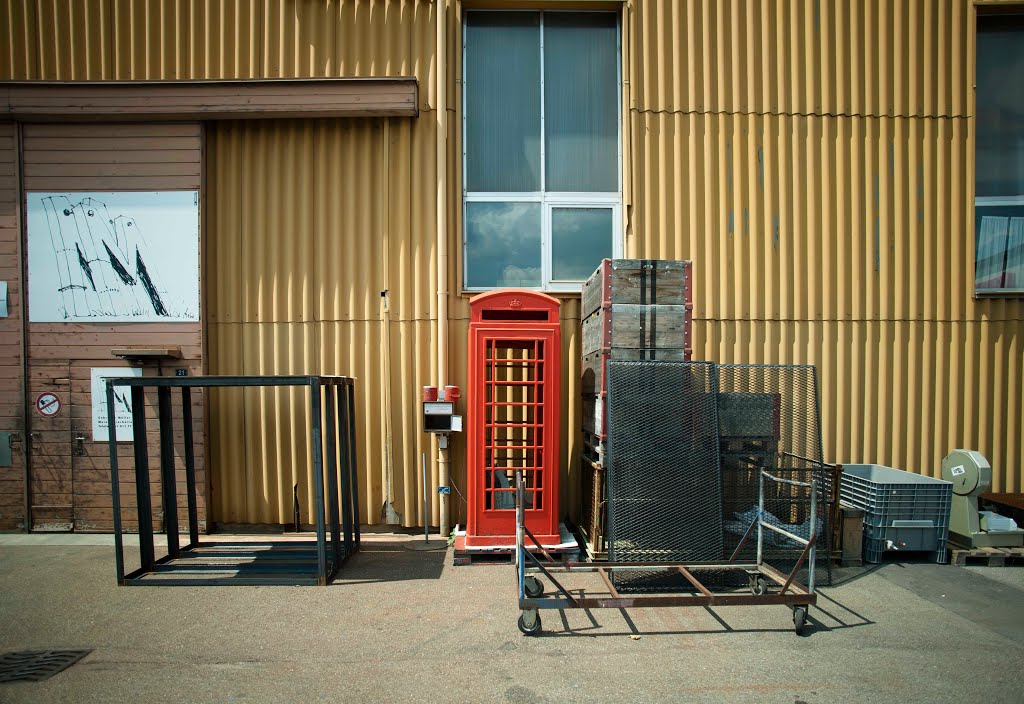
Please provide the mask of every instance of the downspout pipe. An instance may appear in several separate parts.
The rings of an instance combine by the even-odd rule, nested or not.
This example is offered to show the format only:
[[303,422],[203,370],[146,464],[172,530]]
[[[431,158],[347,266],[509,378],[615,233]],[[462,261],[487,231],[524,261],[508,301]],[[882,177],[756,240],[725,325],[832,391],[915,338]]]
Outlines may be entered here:
[[25,229],[24,213],[23,162],[23,125],[19,121],[15,126],[15,189],[17,200],[15,209],[16,217],[17,245],[20,273],[19,292],[20,315],[22,435],[21,442],[23,466],[23,532],[30,533],[33,524],[31,480],[32,476],[31,407],[30,392],[28,331],[28,272],[25,245],[27,235]]
[[[447,236],[448,232],[447,209],[447,127],[446,75],[447,71],[446,48],[447,0],[436,0],[436,96],[436,157],[437,179],[436,205],[437,221],[436,240],[437,262],[437,384],[440,389],[447,385],[448,355],[448,259]],[[439,493],[439,535],[447,539],[449,529],[449,508],[447,495]],[[449,486],[448,449],[439,449],[439,486]],[[429,524],[429,516],[424,515],[425,526]]]

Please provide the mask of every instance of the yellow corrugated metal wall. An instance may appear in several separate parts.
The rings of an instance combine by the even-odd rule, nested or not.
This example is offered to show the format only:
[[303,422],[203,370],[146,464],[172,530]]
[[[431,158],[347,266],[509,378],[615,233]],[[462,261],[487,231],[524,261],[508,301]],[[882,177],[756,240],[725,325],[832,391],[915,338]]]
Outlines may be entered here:
[[[973,6],[969,0],[730,0],[631,0],[623,8],[627,253],[696,260],[697,354],[722,361],[812,362],[820,366],[826,459],[875,461],[934,474],[941,456],[954,444],[979,448],[994,462],[996,490],[1021,491],[1024,475],[1024,302],[973,299]],[[419,119],[210,124],[207,135],[208,357],[211,372],[318,371],[359,376],[362,521],[378,521],[385,460],[396,467],[395,503],[407,525],[421,524],[418,470],[425,439],[419,431],[418,387],[435,380],[436,334],[434,36],[437,3],[418,0],[146,0],[0,0],[0,77],[19,79],[104,79],[415,75],[421,84]],[[212,470],[224,472],[211,514],[221,521],[289,521],[292,468],[305,463],[305,440],[295,447],[282,438],[309,423],[296,398],[245,391],[244,413],[229,413],[222,397],[211,404]],[[460,279],[459,4],[448,2],[450,290]],[[566,428],[580,417],[575,382],[579,307],[570,297],[563,306]],[[450,311],[450,381],[465,386],[467,298],[453,295]],[[563,458],[572,473],[579,439],[567,428]],[[460,442],[453,451],[455,480],[464,476]],[[386,318],[379,293],[389,290]]]
[[813,363],[819,366],[825,459],[840,462],[877,462],[937,476],[943,455],[954,447],[978,448],[993,462],[995,491],[1022,491],[1024,471],[1024,300],[973,298],[973,105],[974,11],[971,3],[921,0],[734,2],[654,0],[632,3],[626,11],[630,165],[628,253],[638,257],[695,259],[695,348],[704,358],[725,362]]
[[[415,145],[428,142],[419,132],[430,127],[429,121],[369,119],[216,123],[208,127],[208,258],[211,274],[207,282],[209,359],[211,372],[344,374],[356,376],[363,521],[375,521],[383,501],[382,478],[385,461],[396,466],[396,509],[416,524],[421,497],[416,480],[420,452],[427,451],[416,414],[419,387],[429,382],[436,364],[436,300],[428,294],[434,289],[432,203],[415,197],[410,185],[415,170],[432,169],[433,152],[415,154]],[[244,414],[233,413],[228,401],[214,404],[212,438],[213,466],[227,472],[220,493],[213,496],[214,515],[225,522],[287,522],[291,514],[291,483],[297,480],[307,502],[313,489],[306,480],[308,418],[299,392],[246,391]],[[383,432],[391,425],[391,454],[387,454]]]

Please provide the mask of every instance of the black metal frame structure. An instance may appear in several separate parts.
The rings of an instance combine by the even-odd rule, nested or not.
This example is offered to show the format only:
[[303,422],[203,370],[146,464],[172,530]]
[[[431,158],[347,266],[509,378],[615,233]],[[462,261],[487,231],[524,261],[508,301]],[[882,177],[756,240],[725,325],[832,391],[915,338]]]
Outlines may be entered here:
[[[329,584],[345,560],[360,547],[357,479],[354,380],[346,376],[265,376],[128,377],[107,379],[106,392],[117,582],[122,585],[175,585],[192,586],[234,584],[282,585]],[[316,544],[278,543],[278,553],[267,556],[274,543],[229,545],[199,542],[191,398],[191,389],[229,387],[309,387],[312,429],[311,450],[316,518]],[[115,425],[115,388],[131,388],[135,476],[141,568],[125,574],[119,474]],[[156,388],[159,428],[161,495],[168,555],[156,559],[150,486],[145,394],[147,388]],[[178,502],[175,472],[172,389],[180,389],[182,414],[189,543],[179,545]],[[196,558],[238,557],[248,552],[250,557],[261,552],[266,564],[236,566],[230,578],[207,576],[213,571],[227,571],[224,564],[212,564]]]

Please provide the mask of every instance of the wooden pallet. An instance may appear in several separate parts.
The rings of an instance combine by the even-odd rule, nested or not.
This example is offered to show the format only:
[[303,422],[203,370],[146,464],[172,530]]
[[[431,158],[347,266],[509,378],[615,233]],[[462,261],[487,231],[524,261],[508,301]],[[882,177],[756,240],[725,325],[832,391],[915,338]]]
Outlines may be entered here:
[[[465,533],[457,530],[453,546],[453,566],[480,565],[513,564],[515,547],[511,545],[505,546],[471,547],[466,545]],[[544,547],[554,559],[565,561],[577,559],[580,553],[580,548],[572,534],[565,525],[561,523],[560,530],[564,543],[555,546],[549,545]],[[531,546],[530,551],[536,552]]]
[[949,547],[951,559],[950,565],[965,566],[969,564],[977,564],[982,566],[997,567],[1004,566],[1009,563],[1017,563],[1024,564],[1024,547],[990,547],[968,548],[949,542]]

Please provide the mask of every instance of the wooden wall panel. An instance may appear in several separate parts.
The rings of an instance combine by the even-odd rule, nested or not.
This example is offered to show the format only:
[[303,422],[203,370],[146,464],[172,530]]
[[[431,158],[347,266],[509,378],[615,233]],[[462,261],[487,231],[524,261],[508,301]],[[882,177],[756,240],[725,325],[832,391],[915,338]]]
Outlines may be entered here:
[[[92,440],[91,373],[92,368],[128,366],[112,354],[113,348],[150,347],[180,347],[182,359],[164,365],[162,373],[167,376],[185,368],[191,376],[202,372],[201,323],[29,323],[29,359],[34,391],[56,390],[67,404],[62,421],[46,421],[33,415],[33,528],[38,529],[110,530],[112,526],[111,490],[107,442]],[[201,125],[193,124],[152,124],[26,125],[24,129],[24,191],[140,191],[199,190],[201,186]],[[151,491],[156,529],[161,523],[158,426],[156,419],[156,395],[147,393],[147,428]],[[205,432],[204,393],[192,393],[200,519],[205,523],[206,509]],[[124,518],[132,517],[137,503],[134,482],[134,459],[130,442],[119,447],[120,483]],[[178,469],[179,525],[185,525],[183,432],[179,396],[174,397],[175,462]],[[144,370],[144,376],[160,373],[152,364]],[[135,529],[133,520],[124,527]]]
[[21,306],[21,269],[18,258],[17,198],[16,177],[17,170],[16,129],[14,123],[0,123],[0,280],[8,283],[8,317],[0,319],[0,432],[14,432],[20,434],[14,446],[12,467],[0,467],[0,530],[14,530],[21,527],[23,512],[24,471],[22,437],[22,395],[21,390],[22,366],[20,328]]
[[24,130],[24,186],[26,191],[102,191],[195,190],[200,188],[201,162],[201,126],[197,123],[176,124],[27,125]]

